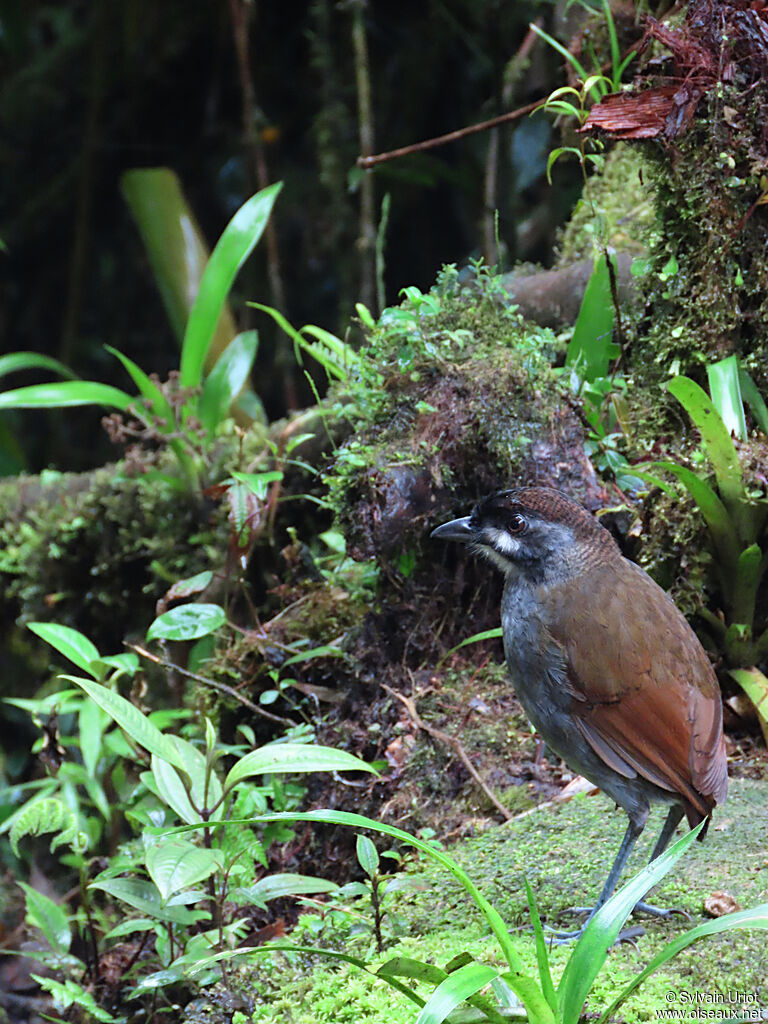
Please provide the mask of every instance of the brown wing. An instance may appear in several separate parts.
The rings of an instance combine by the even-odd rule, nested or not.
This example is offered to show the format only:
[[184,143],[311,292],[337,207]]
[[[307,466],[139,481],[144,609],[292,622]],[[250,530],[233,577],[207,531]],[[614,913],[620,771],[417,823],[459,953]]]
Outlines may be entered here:
[[[642,570],[623,559],[616,559],[614,572],[586,572],[581,578],[583,600],[566,602],[573,612],[550,632],[567,652],[569,688],[573,698],[572,714],[591,748],[618,773],[631,776],[636,772],[662,789],[682,795],[690,820],[698,821],[726,798],[727,776],[720,693],[715,674],[699,641],[677,607]],[[584,634],[598,638],[590,646],[583,643]]]

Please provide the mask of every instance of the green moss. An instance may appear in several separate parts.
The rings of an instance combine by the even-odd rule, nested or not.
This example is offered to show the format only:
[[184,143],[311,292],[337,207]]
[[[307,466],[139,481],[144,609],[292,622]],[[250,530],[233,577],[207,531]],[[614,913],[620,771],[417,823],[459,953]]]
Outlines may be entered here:
[[643,172],[643,155],[634,147],[619,143],[607,155],[602,173],[592,175],[561,237],[559,262],[566,265],[593,254],[596,239],[608,244],[618,251],[630,251],[639,256],[644,253],[655,230],[654,194]]

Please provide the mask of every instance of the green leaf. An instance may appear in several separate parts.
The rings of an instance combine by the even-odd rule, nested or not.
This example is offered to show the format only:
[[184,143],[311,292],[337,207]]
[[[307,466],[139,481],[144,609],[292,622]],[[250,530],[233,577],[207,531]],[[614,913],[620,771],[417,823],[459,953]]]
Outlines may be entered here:
[[[167,167],[133,169],[124,173],[120,181],[121,191],[139,230],[170,322],[178,341],[182,342],[189,317],[209,256],[207,244],[184,194],[178,176]],[[236,334],[235,322],[226,303],[217,322],[212,351],[218,354]]]
[[235,471],[232,475],[233,479],[241,483],[262,502],[267,498],[268,485],[277,481],[282,480],[283,476],[282,471],[265,471],[258,473],[244,473]]
[[703,827],[702,822],[651,863],[610,898],[594,915],[576,944],[558,985],[557,994],[562,1024],[578,1024],[590,989],[620,931],[636,903],[667,874],[695,839]]
[[[605,255],[601,254],[596,261],[594,269],[587,284],[566,356],[566,367],[574,366],[582,380],[589,383],[607,374],[611,360],[618,352],[613,340],[614,310],[609,269]],[[615,258],[611,256],[612,261],[615,269]]]
[[270,901],[290,896],[306,894],[335,892],[338,888],[337,884],[326,880],[310,876],[288,873],[279,873],[266,876],[248,887],[241,887],[231,890],[231,898],[238,898],[254,904],[263,907]]
[[477,633],[463,640],[449,651],[441,658],[441,662],[461,648],[467,645],[491,639],[498,639],[503,637],[503,631],[501,627],[493,627],[493,628]]
[[213,337],[214,330],[236,274],[261,237],[282,183],[276,183],[262,190],[248,200],[236,213],[224,230],[214,249],[203,273],[196,299],[188,319],[182,347],[180,384],[184,387],[200,387],[205,359]]
[[[587,72],[575,56],[561,44],[537,25],[538,24],[532,23],[528,26],[532,30],[569,62],[576,72],[577,76],[582,80],[586,80],[588,76]],[[593,98],[598,99],[599,95]]]
[[154,620],[147,632],[147,640],[158,639],[181,641],[196,639],[213,633],[226,623],[226,613],[220,606],[213,604],[193,604],[180,605],[162,614]]
[[218,425],[229,415],[231,407],[247,381],[255,359],[258,343],[258,331],[251,330],[237,335],[220,356],[205,381],[199,404],[199,417],[209,437],[213,436]]
[[98,680],[101,675],[99,663],[100,658],[98,650],[92,642],[80,632],[70,627],[56,623],[27,622],[27,628],[53,647],[60,653],[79,668]]
[[499,973],[495,968],[476,962],[472,962],[450,974],[439,985],[420,1012],[415,1024],[441,1024],[456,1006],[488,985]]
[[530,916],[534,932],[538,970],[542,991],[553,1014],[558,1012],[557,998],[552,979],[544,933],[541,922],[535,897],[527,878],[523,878]]
[[[48,796],[44,796],[26,803],[13,818],[9,830],[9,841],[14,854],[19,855],[18,842],[27,835],[34,836],[49,833],[56,833],[50,844],[52,853],[60,845],[67,844],[76,853],[81,853],[87,848],[88,839],[85,833],[79,831],[77,818],[61,799]],[[9,824],[5,821],[3,830]]]
[[[348,379],[350,369],[359,363],[359,357],[351,348],[335,336],[319,328],[308,325],[302,327],[300,331],[296,330],[280,312],[272,307],[255,302],[249,302],[248,305],[267,313],[275,322],[294,342],[294,354],[298,364],[302,365],[301,350],[311,355],[322,365],[328,374],[340,380]],[[319,344],[312,343],[303,336],[305,332],[319,339]]]
[[14,352],[0,357],[0,377],[16,372],[32,369],[44,369],[58,374],[63,377],[73,380],[78,379],[76,374],[71,371],[67,366],[53,358],[42,354],[31,352]]
[[144,915],[161,921],[165,921],[187,926],[211,916],[205,911],[191,911],[182,907],[164,906],[159,890],[151,881],[135,878],[114,878],[102,880],[97,879],[89,884],[89,888],[101,890],[129,905]]
[[746,440],[747,432],[740,386],[739,364],[736,356],[732,355],[707,366],[707,374],[712,401],[727,431],[742,441]]
[[729,670],[729,675],[739,684],[755,707],[766,744],[768,744],[768,678],[757,667],[745,669],[735,669]]
[[375,846],[371,840],[365,835],[358,834],[356,838],[356,853],[358,862],[367,875],[372,879],[378,874],[380,863],[379,856]]
[[26,896],[26,919],[31,925],[40,929],[52,950],[59,955],[65,953],[70,949],[71,939],[71,932],[66,911],[47,896],[20,881],[16,883],[22,888]]
[[84,700],[78,715],[78,729],[81,753],[85,770],[91,777],[95,777],[97,765],[102,752],[102,738],[105,724],[108,719],[100,707],[94,701]]
[[152,771],[161,797],[173,807],[184,821],[190,824],[201,821],[201,811],[207,812],[207,817],[215,819],[221,816],[222,810],[220,803],[223,790],[219,778],[208,765],[205,756],[195,747],[187,741],[177,736],[168,736],[169,741],[174,745],[185,775],[189,780],[189,793],[173,768],[153,756]]
[[720,495],[739,526],[739,534],[745,542],[750,543],[756,538],[743,534],[743,516],[746,500],[740,463],[731,437],[711,400],[695,382],[684,377],[677,377],[667,383],[666,388],[683,406],[701,435],[704,447],[713,466]]
[[0,409],[21,408],[58,408],[91,405],[101,405],[125,411],[134,401],[133,397],[114,387],[96,382],[75,380],[32,385],[0,393]]
[[[728,511],[713,489],[688,468],[669,461],[660,461],[651,464],[656,468],[665,470],[675,476],[684,485],[699,508],[714,542],[721,563],[726,573],[733,573],[739,558],[739,541],[734,523]],[[645,478],[646,474],[639,470],[638,476]]]
[[133,361],[113,347],[105,345],[105,349],[119,360],[133,381],[141,396],[148,402],[151,413],[158,420],[163,422],[164,426],[158,425],[161,429],[169,431],[175,428],[175,418],[170,403],[160,387]]
[[61,677],[79,686],[102,708],[135,743],[168,762],[183,770],[185,766],[170,738],[161,733],[137,707],[117,693],[95,682],[66,675]]
[[744,400],[748,405],[759,428],[763,434],[768,435],[768,407],[749,373],[740,367],[739,377],[741,392]]
[[332,645],[323,645],[298,653],[290,657],[283,663],[283,667],[287,667],[295,664],[322,657],[344,657],[344,652],[337,647]]
[[213,850],[198,847],[189,842],[177,838],[161,841],[147,850],[146,859],[147,869],[163,900],[167,901],[173,894],[190,887],[210,876],[219,867]]
[[304,744],[274,743],[262,747],[246,755],[235,764],[227,775],[224,785],[225,793],[243,779],[264,774],[327,771],[365,771],[377,774],[374,769],[365,762],[345,751],[327,747]]
[[692,929],[668,943],[630,983],[603,1013],[596,1024],[601,1024],[614,1016],[617,1009],[650,975],[694,942],[703,937],[723,932],[753,928],[768,930],[768,902],[754,908],[729,914],[704,923]]

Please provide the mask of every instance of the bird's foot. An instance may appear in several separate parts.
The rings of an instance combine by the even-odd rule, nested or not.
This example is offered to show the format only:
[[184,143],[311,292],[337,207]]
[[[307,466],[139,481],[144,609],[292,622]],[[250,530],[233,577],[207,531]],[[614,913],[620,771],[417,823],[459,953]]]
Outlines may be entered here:
[[[590,918],[578,929],[571,931],[559,931],[546,926],[544,929],[547,934],[547,937],[553,945],[562,945],[578,939],[582,936],[588,925]],[[643,927],[639,925],[634,925],[621,931],[617,936],[615,940],[615,944],[623,942],[633,942],[639,937],[645,934]],[[578,908],[583,910],[589,908]]]
[[692,920],[690,914],[681,908],[662,908],[639,900],[635,905],[632,912],[633,914],[639,912],[656,918],[665,919],[675,915],[679,915],[683,917],[688,921]]

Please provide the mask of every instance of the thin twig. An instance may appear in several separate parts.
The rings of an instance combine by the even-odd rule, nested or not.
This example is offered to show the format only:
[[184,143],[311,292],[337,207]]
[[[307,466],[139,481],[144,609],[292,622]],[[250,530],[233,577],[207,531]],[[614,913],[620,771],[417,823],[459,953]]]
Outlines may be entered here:
[[382,682],[383,689],[392,695],[403,704],[416,728],[425,732],[433,738],[453,749],[465,766],[474,780],[494,806],[506,820],[510,820],[513,816],[496,797],[484,782],[471,762],[459,740],[442,731],[435,728],[426,723],[420,718],[413,700]]
[[290,726],[297,725],[294,721],[271,713],[255,704],[227,685],[200,675],[182,667],[166,659],[160,658],[138,645],[127,643],[125,645],[140,655],[165,668],[173,670],[187,677],[227,694],[255,713],[277,723]]
[[385,162],[404,156],[434,148],[492,128],[499,125],[518,119],[532,112],[545,103],[547,99],[539,99],[522,107],[477,124],[453,131],[447,134],[387,152],[368,156],[362,155],[357,158],[357,166],[368,169]]

